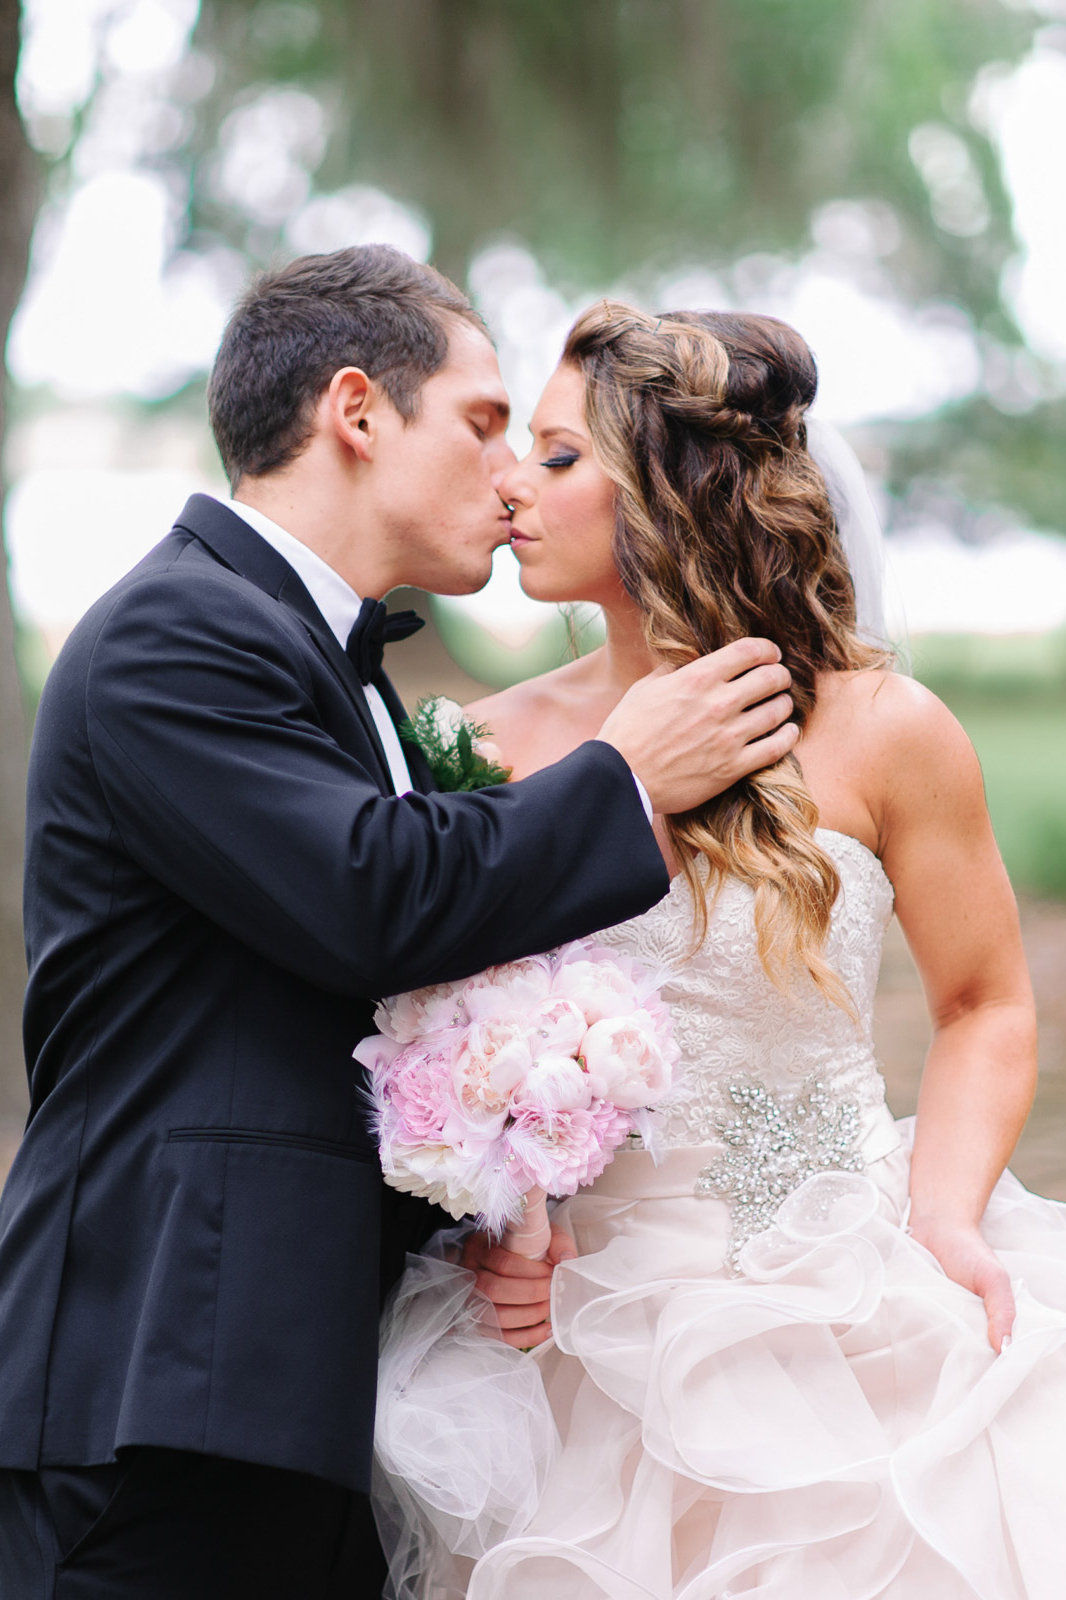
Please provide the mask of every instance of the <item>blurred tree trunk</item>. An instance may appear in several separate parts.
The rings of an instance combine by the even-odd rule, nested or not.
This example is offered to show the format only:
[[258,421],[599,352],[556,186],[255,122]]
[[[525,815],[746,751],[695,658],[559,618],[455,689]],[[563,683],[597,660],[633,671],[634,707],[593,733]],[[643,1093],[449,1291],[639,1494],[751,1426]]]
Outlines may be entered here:
[[[6,552],[0,551],[4,581],[0,583],[0,1159],[4,1138],[24,1115],[26,1100],[21,1034],[21,1012],[25,973],[21,923],[21,894],[26,742],[22,698],[15,658],[13,618],[6,576]],[[20,40],[20,0],[0,0],[0,194],[4,196],[0,212],[0,347],[6,345],[7,332],[25,281],[30,239],[38,198],[37,166],[26,139],[15,100],[15,76]],[[7,370],[0,367],[0,442],[4,434],[8,394]],[[7,488],[0,464],[0,504]]]

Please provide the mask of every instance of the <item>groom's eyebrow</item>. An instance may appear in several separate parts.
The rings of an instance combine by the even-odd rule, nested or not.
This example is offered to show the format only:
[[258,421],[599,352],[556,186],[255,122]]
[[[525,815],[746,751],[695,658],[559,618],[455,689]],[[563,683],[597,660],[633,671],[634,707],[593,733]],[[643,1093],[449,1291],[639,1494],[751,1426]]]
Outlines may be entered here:
[[494,413],[502,425],[506,426],[510,420],[511,408],[508,402],[495,395],[486,395],[475,400],[472,404],[472,409],[485,408]]

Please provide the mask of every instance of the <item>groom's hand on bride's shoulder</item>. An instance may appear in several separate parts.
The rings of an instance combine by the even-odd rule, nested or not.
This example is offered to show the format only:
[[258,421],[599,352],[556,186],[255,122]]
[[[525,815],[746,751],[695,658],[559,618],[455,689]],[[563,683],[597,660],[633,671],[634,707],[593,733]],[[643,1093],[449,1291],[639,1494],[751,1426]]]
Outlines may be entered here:
[[617,748],[646,789],[655,812],[673,815],[699,805],[759,768],[774,764],[791,751],[800,734],[796,724],[787,721],[794,707],[788,691],[791,679],[777,646],[767,639],[743,638],[676,669],[663,667],[635,683],[601,727],[599,738]]
[[475,1273],[477,1288],[493,1305],[504,1341],[515,1348],[530,1349],[544,1342],[551,1334],[550,1311],[550,1290],[552,1271],[561,1261],[574,1258],[577,1253],[572,1239],[564,1230],[552,1225],[550,1250],[544,1260],[534,1261],[508,1251],[480,1231],[469,1234],[463,1242],[461,1265]]

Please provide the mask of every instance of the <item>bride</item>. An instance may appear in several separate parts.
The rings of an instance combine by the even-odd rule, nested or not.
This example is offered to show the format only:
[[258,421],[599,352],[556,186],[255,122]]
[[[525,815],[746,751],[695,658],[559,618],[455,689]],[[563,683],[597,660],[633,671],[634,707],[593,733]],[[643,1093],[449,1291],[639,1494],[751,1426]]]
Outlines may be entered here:
[[[661,972],[683,1058],[678,1082],[660,1113],[662,1152],[623,1149],[600,1179],[555,1212],[578,1252],[554,1269],[549,1330],[524,1327],[541,1279],[498,1249],[481,1262],[512,1283],[515,1309],[501,1313],[505,1342],[538,1346],[532,1356],[490,1346],[513,1371],[515,1394],[493,1415],[471,1338],[455,1349],[472,1382],[423,1397],[416,1382],[430,1311],[413,1273],[385,1334],[380,1432],[381,1524],[393,1527],[395,1593],[476,1600],[816,1600],[1049,1600],[1062,1593],[1061,1544],[1066,1511],[1066,1209],[1028,1193],[1004,1168],[1033,1098],[1036,1028],[1012,893],[991,832],[976,755],[951,714],[858,630],[853,583],[823,476],[808,450],[805,415],[817,387],[812,355],[794,330],[768,316],[678,313],[657,318],[605,301],[579,318],[532,420],[533,450],[505,479],[525,592],[540,600],[598,602],[608,623],[601,650],[473,706],[519,778],[588,740],[635,679],[752,633],[781,645],[802,732],[795,754],[696,811],[655,823],[674,881],[652,911],[599,937]],[[915,1120],[893,1121],[872,1049],[871,1016],[883,932],[894,908],[923,977],[934,1029]],[[489,1431],[481,1509],[454,1510],[461,1435],[476,1411]],[[510,1509],[490,1503],[505,1478],[522,1486]],[[402,1444],[416,1436],[429,1447],[429,1467]]]

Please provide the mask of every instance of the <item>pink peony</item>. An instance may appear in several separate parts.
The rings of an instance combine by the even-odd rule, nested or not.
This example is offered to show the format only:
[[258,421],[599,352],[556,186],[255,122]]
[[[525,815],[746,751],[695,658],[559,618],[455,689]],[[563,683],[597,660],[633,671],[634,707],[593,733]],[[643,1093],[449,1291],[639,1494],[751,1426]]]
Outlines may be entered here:
[[552,1194],[571,1194],[600,1175],[609,1162],[612,1152],[624,1141],[632,1126],[631,1119],[623,1112],[610,1105],[595,1101],[589,1108],[545,1114],[529,1109],[517,1110],[514,1121],[507,1131],[506,1142],[514,1156],[521,1187],[536,1186]]
[[455,1105],[451,1074],[451,1053],[409,1046],[392,1062],[383,1093],[402,1132],[401,1137],[405,1143],[437,1142],[443,1139],[447,1127],[454,1114]]

